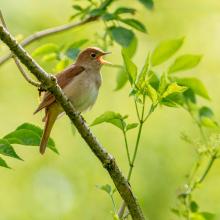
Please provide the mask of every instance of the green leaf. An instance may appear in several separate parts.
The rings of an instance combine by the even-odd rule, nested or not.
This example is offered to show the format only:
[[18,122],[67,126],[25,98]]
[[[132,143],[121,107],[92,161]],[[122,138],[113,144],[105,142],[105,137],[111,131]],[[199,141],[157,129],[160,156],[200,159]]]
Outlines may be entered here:
[[61,70],[65,69],[65,66],[66,68],[69,64],[69,60],[67,59],[63,59],[61,60],[56,64],[55,69],[56,72],[63,71]]
[[65,53],[70,59],[75,60],[77,57],[80,51],[80,47],[84,45],[84,44],[88,42],[88,39],[83,39],[78,41],[77,41],[68,46],[68,47],[65,52]]
[[160,101],[160,104],[170,107],[176,107],[180,106],[184,104],[184,101],[182,93],[173,93],[168,96],[164,98]]
[[136,37],[134,36],[133,40],[132,41],[128,47],[123,48],[127,55],[131,58],[133,57],[136,51],[138,42]]
[[0,156],[0,166],[7,168],[9,168],[10,170],[10,168],[5,161],[6,160],[3,160]]
[[217,122],[212,119],[208,117],[202,117],[200,120],[202,125],[206,127],[213,128],[217,128],[218,126]]
[[199,111],[200,120],[203,126],[207,127],[211,127],[214,128],[218,127],[218,126],[217,122],[213,119],[214,115],[213,111],[208,107],[206,106],[204,106],[200,108]]
[[83,46],[83,45],[89,41],[88,39],[81,39],[83,40],[76,41],[69,45],[68,48],[68,49],[73,48],[79,48]]
[[114,213],[113,216],[113,220],[120,220],[119,216],[118,215]]
[[155,49],[152,54],[152,66],[155,66],[160,64],[164,62],[170,58],[171,56],[175,54],[182,45],[184,41],[184,38],[179,38],[179,39],[164,41],[159,44]]
[[211,110],[213,109],[208,108],[210,107],[204,106],[199,109],[199,113],[200,117],[207,117],[212,118],[214,115],[213,111]]
[[50,61],[58,59],[57,58],[57,53],[50,53],[48,54],[47,54],[42,57],[42,61],[46,62],[44,61]]
[[206,89],[204,85],[199,79],[195,78],[191,77],[193,78],[178,78],[176,79],[177,83],[183,86],[185,86],[191,89],[198,95],[204,98],[209,99],[210,99],[210,98]]
[[22,160],[16,153],[15,151],[8,141],[4,139],[0,139],[0,154],[14,158],[21,160]]
[[71,16],[69,19],[70,21],[76,18],[76,17],[80,17],[78,16],[82,15],[82,11],[78,12],[72,15]]
[[133,14],[135,14],[136,10],[137,9],[124,7],[120,7],[116,9],[114,13],[114,14],[118,15],[126,13]]
[[[24,123],[18,127],[17,128],[16,130],[25,129],[32,131],[37,134],[41,137],[43,133],[43,130],[38,126],[28,123]],[[49,136],[47,147],[49,148],[56,153],[59,154],[59,153],[56,147],[55,148],[55,143],[53,139],[50,137]]]
[[75,10],[79,11],[82,11],[84,9],[79,5],[74,5],[72,6]]
[[195,213],[191,213],[190,218],[192,220],[214,220],[216,219],[216,215],[212,213],[206,212],[197,212]]
[[157,92],[149,83],[147,86],[147,91],[148,95],[151,100],[153,105],[155,106],[158,102],[158,97]]
[[199,213],[190,213],[190,220],[207,220]]
[[170,67],[168,72],[171,73],[177,72],[178,71],[187,70],[193,68],[197,66],[201,60],[202,56],[200,55],[196,55],[186,54],[188,55],[183,55],[177,58],[174,62]]
[[149,9],[153,9],[154,5],[154,4],[153,0],[139,0],[139,2],[141,2],[145,7]]
[[32,56],[36,56],[43,55],[51,53],[57,53],[59,49],[57,45],[52,43],[47,43],[49,44],[45,44],[37,48],[33,51]]
[[148,54],[145,61],[144,66],[143,66],[141,71],[139,75],[138,76],[138,84],[142,84],[145,80],[147,73],[149,69],[150,61],[150,53],[148,53]]
[[182,92],[186,91],[187,88],[185,86],[181,86],[179,85],[175,82],[174,82],[170,84],[169,84],[165,92],[163,93],[162,98],[164,98],[174,93],[184,93]]
[[193,212],[198,212],[199,207],[197,203],[195,201],[191,201],[190,206],[190,210]]
[[188,100],[192,102],[192,103],[196,103],[196,96],[193,90],[191,89],[187,89],[183,94],[186,100]]
[[98,188],[110,195],[111,195],[112,191],[112,189],[110,185],[108,184],[100,186],[97,186],[97,188]]
[[158,92],[161,94],[163,94],[165,91],[168,85],[168,82],[166,73],[163,73],[160,78],[159,88]]
[[66,53],[66,54],[70,59],[75,60],[77,57],[80,51],[80,49],[78,48],[70,48],[68,49],[67,49],[65,53]]
[[150,70],[148,74],[149,75],[149,79],[148,79],[151,86],[156,90],[160,89],[159,88],[160,81],[156,73]]
[[137,68],[136,66],[131,60],[126,52],[126,50],[122,49],[122,54],[125,65],[126,71],[127,72],[129,81],[130,81],[131,85],[135,82],[137,74]]
[[102,2],[99,8],[105,10],[107,9],[112,2],[112,0],[106,0]]
[[128,80],[128,74],[127,76],[126,71],[122,68],[120,68],[119,72],[117,74],[116,82],[116,86],[115,91],[117,91],[121,89],[126,84]]
[[112,27],[110,28],[109,29],[109,30],[111,34],[113,39],[119,44],[123,47],[128,47],[131,43],[134,37],[134,33],[130,30],[123,27]]
[[95,16],[93,17],[97,16],[100,16],[104,14],[105,12],[106,11],[100,8],[96,8],[98,9],[93,9],[93,10],[89,12],[90,16]]
[[102,17],[103,20],[105,21],[109,21],[117,19],[117,15],[110,13],[106,12]]
[[127,18],[129,19],[120,19],[120,21],[134,28],[139,31],[144,32],[142,33],[146,33],[147,31],[144,25],[145,24],[143,24],[139,21],[135,19],[131,19]]
[[10,144],[19,144],[23,145],[38,146],[40,143],[40,136],[39,136],[35,133],[32,131],[25,129],[21,129],[12,132],[4,137]]
[[136,128],[138,125],[138,123],[131,123],[126,126],[126,131]]
[[[25,123],[21,125],[15,130],[4,137],[10,144],[17,144],[35,146],[39,146],[43,130],[37,126],[33,125],[29,123]],[[56,149],[54,141],[50,138],[49,138],[47,147],[51,149],[53,151],[57,153],[58,153],[57,149]]]
[[92,126],[106,122],[106,123],[110,123],[114,125],[122,130],[124,130],[124,129],[126,125],[124,121],[124,117],[122,117],[119,113],[111,112],[113,111],[108,111],[104,113],[95,119],[91,125]]
[[216,220],[216,215],[212,213],[206,212],[202,212],[200,213],[204,218],[206,220]]

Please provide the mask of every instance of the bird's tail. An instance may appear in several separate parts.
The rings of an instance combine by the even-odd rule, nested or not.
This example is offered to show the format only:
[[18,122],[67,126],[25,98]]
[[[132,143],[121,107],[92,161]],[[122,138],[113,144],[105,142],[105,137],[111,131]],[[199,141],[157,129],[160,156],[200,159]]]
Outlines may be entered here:
[[43,134],[41,140],[40,144],[40,148],[39,150],[41,154],[44,154],[45,152],[49,137],[53,126],[59,113],[56,109],[52,107],[48,109],[46,113],[45,120],[45,125]]

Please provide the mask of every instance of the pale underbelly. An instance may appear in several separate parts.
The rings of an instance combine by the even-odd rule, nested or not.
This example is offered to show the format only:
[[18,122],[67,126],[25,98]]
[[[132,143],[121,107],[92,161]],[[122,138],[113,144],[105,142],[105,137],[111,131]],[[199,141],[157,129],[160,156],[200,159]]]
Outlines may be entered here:
[[64,92],[67,96],[73,105],[76,110],[80,112],[84,112],[93,106],[97,98],[98,94],[98,89],[95,83],[96,82],[88,82],[84,80],[82,83],[82,81],[77,83],[77,82],[72,83],[67,87],[64,90]]

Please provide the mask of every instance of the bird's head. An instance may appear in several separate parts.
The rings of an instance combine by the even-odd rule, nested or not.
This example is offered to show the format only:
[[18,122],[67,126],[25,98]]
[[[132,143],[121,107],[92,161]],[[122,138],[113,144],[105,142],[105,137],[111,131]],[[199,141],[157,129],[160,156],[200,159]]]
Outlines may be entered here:
[[77,64],[82,66],[86,68],[93,68],[98,69],[104,64],[110,64],[109,62],[103,59],[103,56],[108,54],[111,52],[105,52],[102,50],[98,48],[94,47],[91,47],[87,48],[81,52],[80,53],[77,58],[76,62]]

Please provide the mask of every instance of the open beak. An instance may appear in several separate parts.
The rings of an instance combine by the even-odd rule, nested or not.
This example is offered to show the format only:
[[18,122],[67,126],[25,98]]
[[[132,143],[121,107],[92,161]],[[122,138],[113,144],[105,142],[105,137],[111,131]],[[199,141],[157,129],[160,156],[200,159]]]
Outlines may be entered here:
[[112,63],[103,59],[103,55],[104,56],[112,53],[110,52],[104,52],[100,54],[101,55],[97,57],[98,61],[102,64],[110,64]]

